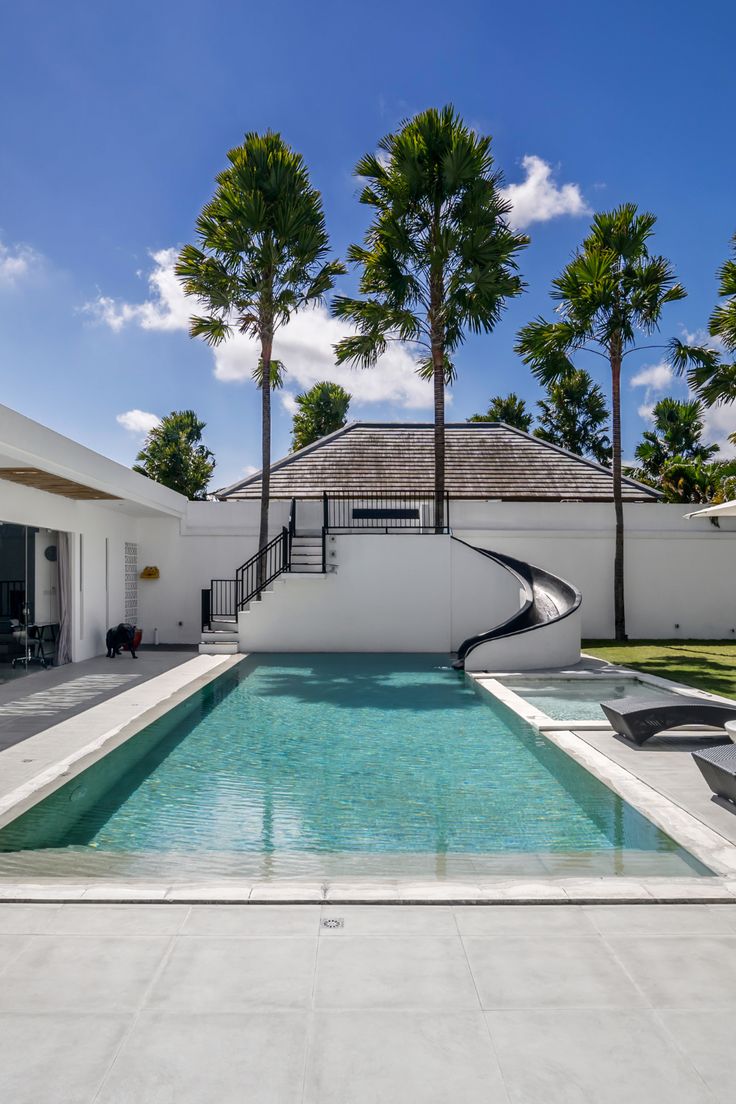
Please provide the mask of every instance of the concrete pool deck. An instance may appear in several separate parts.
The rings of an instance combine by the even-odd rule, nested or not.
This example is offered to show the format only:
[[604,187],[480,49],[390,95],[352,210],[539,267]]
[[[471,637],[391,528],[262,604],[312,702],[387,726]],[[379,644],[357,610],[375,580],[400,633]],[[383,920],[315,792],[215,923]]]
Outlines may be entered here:
[[733,1100],[733,1018],[736,1013],[736,909],[724,905],[549,907],[321,907],[91,906],[0,905],[0,1090],[11,1104],[277,1104],[461,1104],[721,1104]]

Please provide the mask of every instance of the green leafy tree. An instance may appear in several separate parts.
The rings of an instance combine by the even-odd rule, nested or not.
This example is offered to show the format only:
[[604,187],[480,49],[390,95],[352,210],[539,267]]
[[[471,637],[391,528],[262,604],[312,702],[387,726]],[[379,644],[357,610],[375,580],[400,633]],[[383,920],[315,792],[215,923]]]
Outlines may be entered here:
[[709,462],[701,458],[689,459],[675,457],[666,461],[659,475],[658,484],[664,494],[667,501],[681,503],[718,504],[736,497],[736,460]]
[[259,352],[253,374],[262,394],[262,469],[259,550],[267,544],[271,456],[271,388],[280,385],[283,365],[272,357],[275,333],[300,309],[321,300],[345,267],[337,261],[325,261],[329,246],[320,193],[311,186],[304,160],[271,130],[265,134],[247,133],[242,144],[228,151],[228,166],[217,176],[214,196],[204,207],[195,226],[200,245],[185,245],[175,267],[186,293],[196,297],[206,313],[190,318],[190,336],[201,337],[214,347],[237,332],[257,341]]
[[[621,372],[623,360],[641,347],[637,337],[658,331],[664,305],[685,298],[685,289],[676,282],[668,260],[650,253],[649,244],[657,219],[652,213],[639,213],[635,204],[625,204],[611,211],[595,215],[588,237],[557,279],[553,280],[552,297],[557,303],[558,321],[550,322],[541,317],[523,327],[518,336],[517,350],[544,386],[557,382],[577,366],[572,358],[593,355],[607,363],[611,384],[613,489],[615,516],[614,602],[615,639],[626,639],[624,580],[624,525],[622,488],[621,419]],[[678,353],[670,342],[668,355],[671,363],[676,364]],[[690,349],[684,356],[688,361],[703,351]]]
[[348,362],[371,368],[393,339],[422,349],[419,373],[434,383],[434,478],[435,524],[439,530],[444,526],[445,474],[445,388],[454,378],[453,357],[468,332],[490,332],[500,317],[506,300],[521,293],[523,286],[517,270],[516,256],[529,239],[512,231],[505,218],[511,209],[501,190],[501,176],[494,169],[490,137],[479,136],[461,120],[452,106],[428,110],[403,123],[398,131],[380,139],[378,152],[363,156],[354,171],[363,183],[360,200],[374,213],[363,244],[350,246],[349,259],[361,268],[360,298],[335,297],[333,313],[351,323],[358,332],[336,345],[338,363]]
[[[719,282],[719,296],[723,301],[716,306],[709,320],[709,331],[711,336],[725,352],[725,357],[715,348],[693,350],[677,342],[673,342],[678,371],[688,370],[688,381],[691,387],[708,407],[736,401],[736,234],[732,240],[733,258],[727,260],[718,272]],[[728,438],[736,445],[736,432]]]
[[653,428],[644,432],[640,443],[634,451],[640,466],[636,474],[641,472],[645,481],[658,485],[666,465],[677,458],[688,463],[695,461],[709,461],[719,450],[717,444],[708,445],[702,442],[703,420],[703,406],[697,399],[684,401],[669,397],[658,400],[653,409]]
[[341,428],[346,424],[351,395],[339,385],[328,381],[324,381],[315,384],[310,390],[296,396],[297,410],[293,417],[292,438],[292,449],[296,451]]
[[203,499],[215,466],[214,454],[201,443],[206,423],[198,419],[193,410],[173,411],[167,415],[148,433],[144,446],[137,456],[132,469],[192,499]]
[[505,396],[498,395],[491,398],[487,412],[483,414],[475,414],[468,419],[469,422],[495,422],[499,421],[528,433],[531,427],[534,417],[533,413],[528,410],[524,399],[512,392]]
[[600,386],[594,383],[589,373],[582,369],[569,372],[547,386],[546,397],[537,403],[540,412],[535,436],[566,449],[578,455],[591,457],[599,463],[609,465],[611,460],[611,443],[607,431],[610,415],[604,394]]

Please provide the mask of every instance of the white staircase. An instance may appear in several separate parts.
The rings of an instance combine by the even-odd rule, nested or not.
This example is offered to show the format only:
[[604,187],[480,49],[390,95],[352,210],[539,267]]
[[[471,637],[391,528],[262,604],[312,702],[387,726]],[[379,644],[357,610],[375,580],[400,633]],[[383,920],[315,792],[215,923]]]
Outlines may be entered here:
[[[218,611],[232,609],[232,616],[211,616],[209,627],[203,628],[199,648],[200,654],[225,655],[238,653],[240,646],[240,638],[238,626],[238,614],[252,616],[273,599],[274,593],[279,593],[287,580],[317,581],[324,578],[323,541],[323,530],[303,530],[297,534],[290,523],[289,536],[286,529],[269,543],[265,557],[267,576],[271,581],[248,603],[236,610],[237,597],[255,591],[254,583],[257,579],[257,570],[253,566],[255,556],[238,570],[238,580],[212,580],[209,610],[215,604]],[[208,617],[203,605],[203,619]]]
[[239,638],[237,620],[233,619],[212,620],[210,629],[203,629],[198,650],[200,654],[219,655],[236,654],[239,649]]

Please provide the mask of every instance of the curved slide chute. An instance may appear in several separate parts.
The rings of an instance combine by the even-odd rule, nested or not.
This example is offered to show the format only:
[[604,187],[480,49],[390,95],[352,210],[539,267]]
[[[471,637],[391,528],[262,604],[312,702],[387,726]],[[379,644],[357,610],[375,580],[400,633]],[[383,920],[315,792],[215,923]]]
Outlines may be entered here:
[[580,610],[582,595],[574,585],[543,569],[509,556],[472,545],[453,536],[455,540],[504,568],[517,579],[520,589],[520,609],[502,623],[468,638],[459,646],[454,666],[459,669],[478,671],[526,670],[545,667],[557,667],[577,662],[580,656]]

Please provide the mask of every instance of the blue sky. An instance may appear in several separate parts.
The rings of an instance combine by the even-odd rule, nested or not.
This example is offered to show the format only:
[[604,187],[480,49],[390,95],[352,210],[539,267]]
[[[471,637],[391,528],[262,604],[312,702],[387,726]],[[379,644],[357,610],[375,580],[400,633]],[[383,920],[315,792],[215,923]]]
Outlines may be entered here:
[[[192,238],[194,221],[230,148],[248,130],[277,129],[303,154],[321,191],[336,255],[361,236],[367,222],[351,172],[358,158],[409,113],[451,101],[470,124],[493,135],[495,156],[515,200],[514,218],[533,238],[521,261],[528,292],[510,306],[493,335],[469,340],[457,357],[458,375],[447,417],[460,420],[485,407],[489,395],[514,389],[534,402],[538,387],[513,352],[515,332],[525,321],[550,310],[549,285],[587,230],[589,212],[631,200],[659,215],[656,248],[671,259],[690,296],[666,314],[663,337],[703,329],[716,298],[716,272],[736,228],[736,144],[733,140],[733,43],[736,37],[736,8],[727,0],[701,4],[653,0],[522,4],[398,2],[257,5],[232,2],[42,2],[4,2],[0,38],[0,355],[4,403],[125,463],[133,461],[147,416],[191,406],[208,422],[206,440],[218,456],[215,486],[231,481],[259,462],[259,396],[249,379],[253,352],[242,345],[214,354],[183,329],[188,310],[169,271],[174,249]],[[289,449],[289,396],[320,377],[339,378],[356,397],[350,414],[363,419],[429,419],[429,395],[413,377],[408,353],[397,353],[375,373],[337,374],[330,366],[336,324],[319,312],[292,325],[279,350],[290,378],[273,426],[276,456]],[[625,448],[630,455],[646,422],[641,412],[661,393],[685,394],[649,352],[628,359],[624,417]],[[719,440],[736,427],[734,410],[711,414],[709,430]]]

